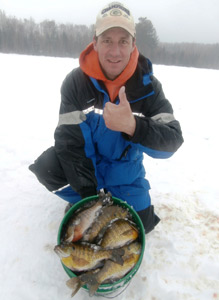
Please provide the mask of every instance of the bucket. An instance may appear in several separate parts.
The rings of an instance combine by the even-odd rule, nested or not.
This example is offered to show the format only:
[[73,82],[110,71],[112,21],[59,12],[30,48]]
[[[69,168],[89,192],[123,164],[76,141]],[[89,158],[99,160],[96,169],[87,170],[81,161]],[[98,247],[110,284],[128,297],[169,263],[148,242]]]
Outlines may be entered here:
[[[131,280],[134,276],[138,270],[141,264],[143,258],[145,246],[145,233],[143,225],[141,219],[133,208],[125,202],[115,197],[112,197],[114,204],[121,206],[129,210],[133,220],[136,224],[138,228],[139,232],[139,240],[141,244],[141,253],[138,261],[132,270],[122,278],[117,281],[113,283],[101,284],[95,294],[101,296],[108,298],[113,298],[117,296],[123,292],[129,284]],[[67,212],[62,221],[59,228],[57,241],[58,245],[61,243],[61,239],[63,231],[70,218],[71,218],[75,211],[82,207],[89,202],[97,199],[99,197],[96,195],[94,196],[88,197],[81,200],[72,206],[71,209]],[[68,268],[62,263],[63,268],[70,278],[77,276],[73,271]],[[88,292],[89,290],[85,284],[82,288]],[[114,294],[114,297],[107,297],[110,293],[110,295]]]

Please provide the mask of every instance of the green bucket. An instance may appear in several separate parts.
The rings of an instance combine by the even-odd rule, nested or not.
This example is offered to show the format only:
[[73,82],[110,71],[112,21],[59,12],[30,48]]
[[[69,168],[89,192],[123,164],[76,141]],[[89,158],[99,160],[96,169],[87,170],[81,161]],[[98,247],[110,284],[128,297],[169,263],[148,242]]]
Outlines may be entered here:
[[[141,219],[133,208],[125,202],[115,197],[112,197],[114,204],[121,206],[129,210],[130,213],[139,230],[139,238],[142,247],[141,254],[138,261],[132,270],[121,279],[113,283],[101,284],[96,292],[96,295],[100,295],[104,297],[105,295],[118,293],[115,297],[126,289],[132,279],[138,270],[141,264],[143,258],[145,246],[145,233],[143,225]],[[58,245],[61,243],[61,239],[63,231],[67,224],[70,218],[71,218],[75,211],[82,207],[89,202],[97,199],[98,197],[97,195],[85,198],[73,205],[69,211],[67,212],[62,221],[59,228],[57,241]],[[62,263],[63,268],[70,278],[77,276],[73,271],[68,268]],[[82,288],[88,292],[89,290],[85,284]]]

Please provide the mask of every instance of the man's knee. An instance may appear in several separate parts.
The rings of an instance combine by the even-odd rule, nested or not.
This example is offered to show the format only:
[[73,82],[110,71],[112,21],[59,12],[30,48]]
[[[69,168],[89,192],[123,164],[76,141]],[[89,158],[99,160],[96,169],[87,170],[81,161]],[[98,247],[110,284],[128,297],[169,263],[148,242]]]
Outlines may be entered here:
[[32,171],[36,176],[40,183],[41,183],[50,191],[54,191],[66,185],[67,183],[63,170],[59,161],[56,154],[54,147],[51,147],[45,151],[36,159],[34,163],[29,166],[30,171]]

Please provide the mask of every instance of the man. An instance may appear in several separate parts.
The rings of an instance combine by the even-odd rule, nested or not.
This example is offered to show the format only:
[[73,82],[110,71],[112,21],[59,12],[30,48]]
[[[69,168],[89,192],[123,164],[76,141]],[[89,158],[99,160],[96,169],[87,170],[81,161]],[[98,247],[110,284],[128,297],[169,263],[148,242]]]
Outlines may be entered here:
[[128,202],[138,213],[142,220],[146,233],[150,232],[159,221],[151,204],[149,192],[149,183],[145,178],[145,172],[143,164],[143,152],[155,158],[168,158],[181,146],[183,140],[179,122],[174,117],[171,105],[165,97],[160,82],[153,76],[151,62],[139,53],[135,43],[135,26],[133,18],[129,10],[119,2],[113,2],[103,8],[97,17],[95,35],[93,41],[81,54],[79,59],[80,67],[73,70],[64,80],[61,90],[61,102],[59,122],[55,132],[55,146],[48,149],[29,168],[46,188],[72,204],[83,198],[97,194],[100,189],[111,192],[113,196]]

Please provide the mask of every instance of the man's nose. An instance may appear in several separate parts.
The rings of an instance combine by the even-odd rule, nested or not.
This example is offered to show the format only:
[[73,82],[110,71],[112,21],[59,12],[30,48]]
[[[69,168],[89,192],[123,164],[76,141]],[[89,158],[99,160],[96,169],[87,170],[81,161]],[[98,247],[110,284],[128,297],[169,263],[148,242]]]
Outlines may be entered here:
[[111,49],[110,53],[115,56],[120,55],[120,48],[118,43],[113,43],[111,47]]

